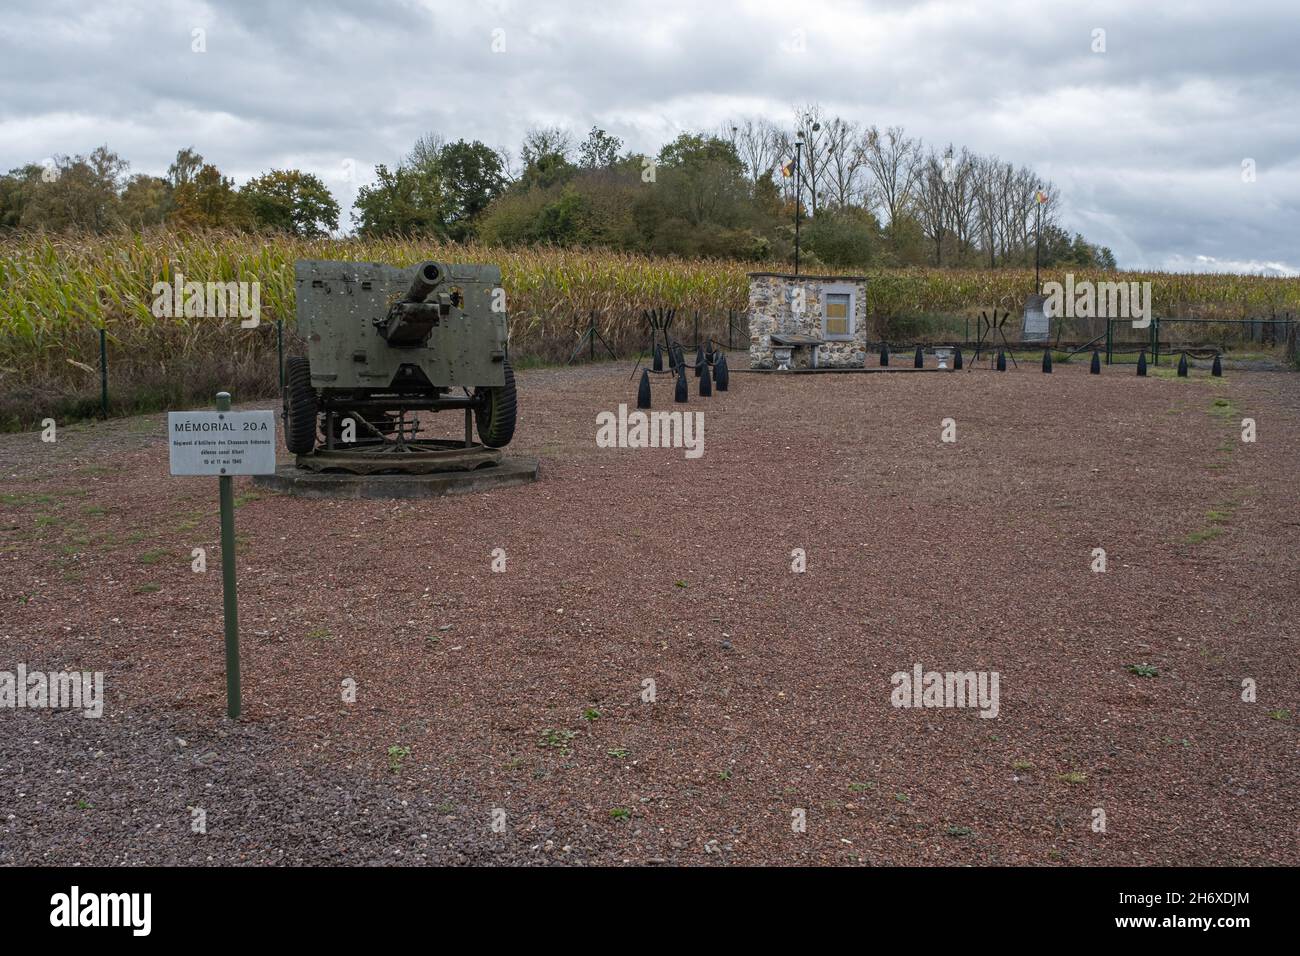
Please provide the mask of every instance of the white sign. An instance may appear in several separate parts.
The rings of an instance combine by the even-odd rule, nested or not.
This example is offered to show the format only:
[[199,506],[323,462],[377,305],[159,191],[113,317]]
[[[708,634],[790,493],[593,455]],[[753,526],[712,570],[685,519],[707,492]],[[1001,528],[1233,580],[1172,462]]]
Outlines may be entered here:
[[276,469],[275,434],[275,413],[270,410],[237,412],[169,412],[167,425],[170,450],[170,474],[175,475],[242,475],[273,474]]

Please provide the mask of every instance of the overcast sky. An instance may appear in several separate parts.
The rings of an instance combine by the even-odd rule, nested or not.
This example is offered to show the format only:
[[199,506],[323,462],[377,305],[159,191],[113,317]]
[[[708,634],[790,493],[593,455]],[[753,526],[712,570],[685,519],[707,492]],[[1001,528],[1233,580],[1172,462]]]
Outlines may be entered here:
[[[565,2],[366,0],[273,3],[175,0],[0,0],[0,169],[57,155],[84,153],[104,143],[132,162],[132,172],[163,173],[179,147],[190,145],[239,181],[271,168],[300,168],[322,176],[348,214],[357,185],[368,180],[376,163],[396,163],[422,132],[481,141],[514,151],[529,126],[560,124],[580,135],[597,123],[635,150],[651,152],[683,130],[716,129],[736,117],[762,115],[788,125],[794,105],[813,101],[853,121],[905,127],[928,143],[964,146],[1033,168],[1060,186],[1062,223],[1113,249],[1122,267],[1300,274],[1300,0],[1045,2],[990,0],[951,3],[682,0],[569,0]],[[1253,182],[1242,171],[1253,160]]]

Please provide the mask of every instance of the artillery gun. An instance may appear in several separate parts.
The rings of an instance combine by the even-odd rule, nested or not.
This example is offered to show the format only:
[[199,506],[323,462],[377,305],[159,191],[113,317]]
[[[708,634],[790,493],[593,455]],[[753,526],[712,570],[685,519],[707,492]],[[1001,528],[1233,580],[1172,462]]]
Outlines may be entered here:
[[[438,470],[442,467],[465,468],[495,461],[514,435],[517,405],[514,377],[507,356],[507,321],[499,267],[492,265],[466,265],[426,262],[407,270],[376,263],[301,261],[295,263],[297,329],[307,344],[307,355],[287,359],[284,395],[284,442],[303,468],[362,472]],[[419,413],[461,409],[465,413],[465,441],[421,439]],[[472,441],[475,425],[481,445]]]

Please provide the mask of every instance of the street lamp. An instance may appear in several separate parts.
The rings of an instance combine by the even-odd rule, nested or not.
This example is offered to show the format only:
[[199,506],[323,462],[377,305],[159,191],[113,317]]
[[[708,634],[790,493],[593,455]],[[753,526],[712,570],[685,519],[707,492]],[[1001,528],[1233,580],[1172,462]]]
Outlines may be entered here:
[[796,133],[796,157],[795,161],[796,183],[795,237],[795,252],[794,275],[799,276],[799,262],[801,183],[801,150],[804,143],[804,135],[802,129]]

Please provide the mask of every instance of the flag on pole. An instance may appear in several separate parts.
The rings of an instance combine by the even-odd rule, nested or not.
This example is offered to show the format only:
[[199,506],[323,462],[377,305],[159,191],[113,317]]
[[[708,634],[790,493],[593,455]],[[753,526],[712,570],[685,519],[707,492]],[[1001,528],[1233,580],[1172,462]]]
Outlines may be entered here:
[[781,171],[784,178],[789,178],[794,175],[795,163],[793,159],[788,161],[781,166]]
[[1037,203],[1041,205],[1048,203],[1048,196],[1043,190],[1037,190],[1035,195]]

